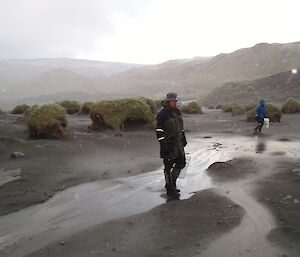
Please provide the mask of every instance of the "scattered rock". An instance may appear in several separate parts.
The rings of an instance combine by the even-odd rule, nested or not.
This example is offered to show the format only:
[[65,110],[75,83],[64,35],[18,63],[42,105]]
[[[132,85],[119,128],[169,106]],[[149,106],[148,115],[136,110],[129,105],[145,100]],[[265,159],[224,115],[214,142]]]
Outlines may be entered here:
[[284,138],[280,138],[279,141],[286,142],[290,141],[290,139]]
[[212,164],[208,167],[208,170],[215,169],[229,168],[231,165],[230,163],[226,162],[216,162]]
[[60,242],[61,245],[65,245],[65,242],[63,241]]
[[25,157],[24,153],[20,152],[14,152],[12,153],[11,153],[10,157],[14,159],[20,158],[24,158]]

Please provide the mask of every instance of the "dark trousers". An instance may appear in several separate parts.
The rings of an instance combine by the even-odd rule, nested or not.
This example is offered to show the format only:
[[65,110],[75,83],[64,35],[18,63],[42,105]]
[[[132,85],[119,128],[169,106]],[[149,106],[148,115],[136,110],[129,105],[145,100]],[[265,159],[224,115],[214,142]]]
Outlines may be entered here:
[[163,159],[164,163],[164,172],[166,184],[176,184],[176,181],[180,173],[181,169],[182,169],[185,167],[186,163],[185,155],[181,155],[180,157],[176,158],[165,158]]
[[258,117],[255,118],[256,120],[259,124],[258,125],[255,129],[255,131],[257,131],[261,132],[261,130],[264,124],[264,118]]

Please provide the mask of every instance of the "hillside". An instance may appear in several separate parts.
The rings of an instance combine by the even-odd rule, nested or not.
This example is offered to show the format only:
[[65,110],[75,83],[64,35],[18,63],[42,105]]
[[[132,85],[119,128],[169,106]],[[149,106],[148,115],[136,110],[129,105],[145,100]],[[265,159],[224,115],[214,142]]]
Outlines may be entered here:
[[296,70],[276,74],[265,78],[250,81],[232,82],[227,83],[220,87],[215,89],[203,98],[203,103],[207,105],[226,104],[226,103],[235,102],[239,103],[244,104],[248,103],[252,101],[257,101],[262,98],[277,103],[281,103],[285,101],[288,97],[293,97],[297,100],[300,101],[300,69],[297,70]]
[[[9,87],[4,90],[6,91],[0,90],[2,91],[0,95],[1,106],[7,106],[11,107],[12,103],[24,102],[24,99],[30,98],[28,99],[40,98],[45,99],[45,102],[47,102],[47,97],[43,97],[41,96],[54,95],[66,95],[64,96],[73,95],[76,91],[78,95],[83,94],[94,94],[99,93],[98,87],[94,81],[86,77],[71,71],[61,68],[48,71],[18,83],[13,84]],[[31,101],[26,101],[31,104]]]
[[59,58],[57,59],[28,59],[4,60],[0,60],[0,86],[4,86],[8,84],[20,82],[21,81],[38,75],[51,70],[56,69],[63,68],[75,72],[79,74],[87,77],[91,79],[98,79],[107,77],[115,73],[119,72],[123,72],[135,67],[141,66],[142,65],[133,64],[109,62],[86,60],[63,58]]
[[300,67],[300,42],[285,44],[268,44],[264,43],[255,45],[254,47],[241,49],[229,54],[221,54],[212,58],[198,59],[181,63],[179,62],[169,67],[167,63],[153,66],[136,68],[129,71],[113,75],[106,79],[102,80],[101,84],[106,91],[113,90],[116,92],[123,92],[135,94],[141,94],[153,97],[159,97],[172,90],[176,91],[181,95],[185,97],[200,97],[205,95],[215,88],[220,86],[227,82],[234,81],[249,80],[261,78],[290,70],[296,67]]

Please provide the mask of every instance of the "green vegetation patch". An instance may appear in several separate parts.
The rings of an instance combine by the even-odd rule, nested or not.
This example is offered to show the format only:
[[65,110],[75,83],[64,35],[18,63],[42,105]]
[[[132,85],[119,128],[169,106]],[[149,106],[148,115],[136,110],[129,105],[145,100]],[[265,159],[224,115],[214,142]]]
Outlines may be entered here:
[[[271,122],[280,122],[282,113],[280,109],[280,108],[275,105],[271,103],[268,103],[264,106],[266,106],[266,111],[269,118]],[[253,109],[247,112],[246,114],[246,118],[247,122],[250,122],[255,121],[256,112],[256,108],[253,108]]]
[[231,112],[232,114],[232,116],[241,115],[239,114],[244,114],[246,112],[245,107],[239,104],[235,103],[231,103],[223,105],[222,106],[222,110],[225,112]]
[[247,111],[253,110],[252,109],[257,107],[259,105],[257,103],[251,102],[247,104],[244,106],[246,110]]
[[138,98],[127,98],[125,99],[112,100],[100,101],[95,103],[92,108],[91,114],[91,118],[93,123],[90,127],[92,129],[103,129],[110,128],[116,131],[120,132],[125,123],[147,124],[151,124],[155,121],[155,117],[151,111],[150,106],[142,100]]
[[290,98],[282,105],[281,109],[282,113],[287,113],[285,114],[294,113],[299,113],[300,111],[300,104],[292,98]]
[[66,110],[58,104],[46,104],[35,108],[30,114],[27,120],[28,129],[29,133],[29,137],[34,138],[58,138],[65,137],[65,129],[67,125],[66,114]]
[[87,101],[89,102],[84,102],[81,107],[80,111],[80,115],[81,114],[87,115],[91,113],[92,108],[94,104],[94,102],[93,102]]
[[31,107],[30,106],[26,104],[23,104],[15,106],[13,110],[12,109],[12,114],[22,114],[27,110]]
[[155,101],[154,101],[151,99],[143,97],[139,97],[135,99],[138,100],[142,101],[147,104],[150,108],[151,112],[155,115],[157,114],[157,107]]
[[185,105],[182,105],[180,108],[183,113],[194,114],[201,114],[203,113],[201,107],[198,102],[194,101],[191,102]]
[[164,100],[162,99],[160,100],[154,100],[154,102],[156,106],[157,109],[161,109],[162,108],[162,104]]
[[81,104],[77,101],[65,100],[61,102],[58,104],[65,108],[68,114],[74,114],[79,113],[81,106]]

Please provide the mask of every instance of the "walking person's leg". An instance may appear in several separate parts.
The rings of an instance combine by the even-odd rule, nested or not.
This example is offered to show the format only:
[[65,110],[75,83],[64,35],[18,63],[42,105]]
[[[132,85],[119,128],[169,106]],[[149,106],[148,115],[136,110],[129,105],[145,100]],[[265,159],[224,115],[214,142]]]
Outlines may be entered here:
[[264,124],[264,119],[263,118],[259,118],[259,126],[258,130],[260,133]]
[[261,130],[264,124],[264,119],[259,117],[257,117],[255,118],[258,123],[258,125],[259,126],[255,127],[254,131],[255,130],[256,133],[257,131],[261,132]]
[[[172,171],[172,180],[175,188],[177,189],[176,184],[177,179],[181,171],[185,166],[186,164],[186,160],[185,155],[184,153],[179,156],[181,157],[176,158],[175,161],[175,165]],[[177,190],[178,192],[181,190]]]
[[173,158],[164,158],[164,169],[165,183],[166,181],[165,187],[167,191],[167,195],[173,197],[178,198],[179,195],[174,186],[172,174],[173,167],[175,164],[175,159]]

